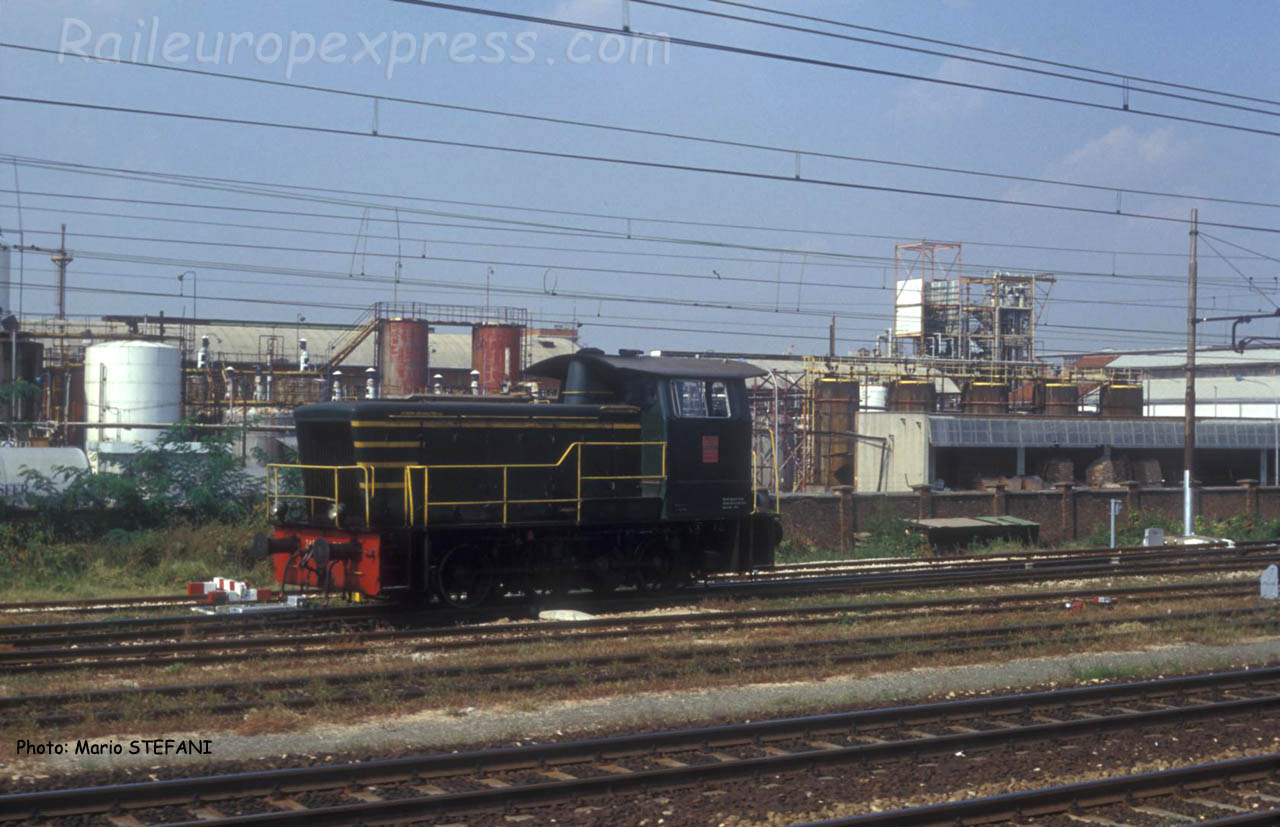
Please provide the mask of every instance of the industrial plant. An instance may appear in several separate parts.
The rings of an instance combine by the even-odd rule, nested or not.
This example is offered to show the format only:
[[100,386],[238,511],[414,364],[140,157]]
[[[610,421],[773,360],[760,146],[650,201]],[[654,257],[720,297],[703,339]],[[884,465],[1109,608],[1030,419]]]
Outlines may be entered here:
[[[833,344],[825,355],[644,351],[656,355],[749,360],[769,373],[748,383],[754,412],[757,483],[778,493],[850,490],[868,493],[908,492],[925,485],[937,490],[1043,490],[1064,483],[1096,487],[1132,481],[1151,487],[1178,483],[1182,448],[1183,355],[1099,353],[1049,361],[1036,357],[1036,330],[1054,282],[1053,274],[998,271],[976,276],[962,268],[960,243],[923,242],[895,245],[893,323],[871,347],[838,355]],[[1,336],[3,378],[23,382],[8,404],[10,446],[82,448],[89,466],[101,470],[147,446],[177,422],[196,430],[234,429],[248,467],[279,460],[292,445],[292,408],[329,400],[466,395],[553,398],[556,388],[523,376],[529,363],[580,349],[576,328],[537,328],[524,308],[380,302],[347,325],[313,323],[301,315],[274,323],[144,314],[67,319],[62,301],[55,317],[5,317]],[[1204,484],[1231,484],[1243,478],[1273,481],[1279,471],[1275,374],[1276,352],[1205,352],[1197,412],[1198,475]],[[75,255],[61,248],[51,256],[62,278]],[[0,248],[0,278],[6,285],[8,248]]]

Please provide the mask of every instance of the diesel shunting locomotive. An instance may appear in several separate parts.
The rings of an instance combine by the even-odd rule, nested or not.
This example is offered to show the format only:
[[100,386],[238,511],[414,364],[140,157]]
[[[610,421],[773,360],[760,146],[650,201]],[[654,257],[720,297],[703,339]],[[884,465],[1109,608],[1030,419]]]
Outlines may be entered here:
[[626,351],[615,357],[588,349],[536,363],[526,374],[558,380],[561,390],[558,402],[501,401],[491,397],[432,397],[325,403],[296,409],[298,464],[270,467],[267,498],[274,530],[256,541],[260,553],[271,555],[281,584],[349,591],[365,596],[398,595],[434,598],[454,607],[473,607],[503,593],[546,594],[575,588],[659,590],[711,572],[740,572],[770,564],[781,535],[780,523],[754,485],[751,417],[745,381],[764,372],[741,361],[648,356]]

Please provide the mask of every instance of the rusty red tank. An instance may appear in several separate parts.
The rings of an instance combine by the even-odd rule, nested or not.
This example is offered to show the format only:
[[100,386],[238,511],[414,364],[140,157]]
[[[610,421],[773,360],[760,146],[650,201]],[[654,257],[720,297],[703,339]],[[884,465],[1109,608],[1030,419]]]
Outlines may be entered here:
[[381,387],[383,396],[401,396],[424,392],[429,387],[429,326],[426,321],[409,319],[388,319],[383,324],[380,336]]
[[508,388],[521,380],[521,352],[522,330],[519,326],[500,324],[478,324],[472,328],[472,369],[479,372],[479,388],[481,393],[490,394],[503,392],[504,383]]

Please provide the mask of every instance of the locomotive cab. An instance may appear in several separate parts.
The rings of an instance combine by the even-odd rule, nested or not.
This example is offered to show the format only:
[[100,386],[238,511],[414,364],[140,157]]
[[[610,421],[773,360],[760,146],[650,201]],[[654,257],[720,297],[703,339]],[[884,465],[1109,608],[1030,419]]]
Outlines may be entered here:
[[559,381],[562,390],[555,404],[496,402],[477,397],[337,402],[297,408],[299,465],[271,467],[269,505],[275,524],[273,536],[259,541],[260,551],[273,556],[281,582],[379,595],[399,593],[425,595],[459,607],[518,592],[531,596],[583,585],[601,590],[666,588],[698,575],[770,565],[781,532],[775,515],[758,513],[752,461],[752,425],[744,380],[764,373],[748,363],[724,360],[651,357],[628,351],[613,357],[591,349],[533,364],[526,373]]

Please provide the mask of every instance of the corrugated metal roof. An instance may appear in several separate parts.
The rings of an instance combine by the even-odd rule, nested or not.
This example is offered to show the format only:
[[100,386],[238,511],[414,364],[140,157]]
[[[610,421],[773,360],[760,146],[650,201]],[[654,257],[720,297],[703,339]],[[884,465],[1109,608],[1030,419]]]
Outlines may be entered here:
[[[1280,395],[1280,376],[1249,376],[1239,381],[1231,377],[1209,377],[1197,376],[1195,386],[1198,404],[1213,402],[1236,403],[1260,403],[1273,404]],[[1143,382],[1144,402],[1175,402],[1182,405],[1185,397],[1185,380],[1180,378],[1155,378]]]
[[[1197,350],[1196,359],[1198,365],[1207,366],[1232,365],[1248,365],[1280,363],[1280,348],[1259,348],[1247,350],[1243,353],[1223,349]],[[1179,367],[1185,364],[1186,354],[1184,350],[1161,353],[1121,354],[1107,364],[1108,368],[1123,369],[1134,369]]]
[[[1094,448],[1102,444],[1118,448],[1181,448],[1183,444],[1183,423],[1178,420],[1135,419],[1129,420],[959,417],[929,416],[930,442],[935,447],[968,447],[972,448],[1027,447]],[[1202,420],[1196,422],[1196,442],[1198,447],[1224,449],[1271,449],[1275,443],[1272,422],[1259,420]]]

